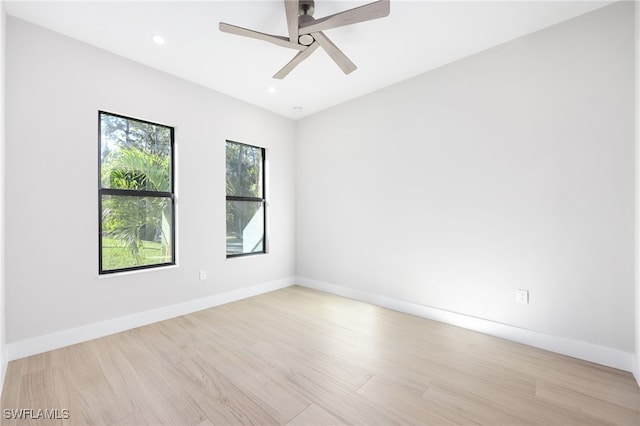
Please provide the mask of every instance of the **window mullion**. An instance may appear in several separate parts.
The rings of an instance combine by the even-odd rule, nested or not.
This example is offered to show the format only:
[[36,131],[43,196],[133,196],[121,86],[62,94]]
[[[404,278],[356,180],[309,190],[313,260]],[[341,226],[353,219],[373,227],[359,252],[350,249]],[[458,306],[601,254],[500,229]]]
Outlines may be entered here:
[[108,188],[100,188],[100,193],[103,195],[113,195],[126,196],[149,197],[158,197],[173,198],[173,194],[170,192],[165,192],[142,190],[128,190]]
[[227,201],[241,201],[260,202],[266,202],[265,198],[255,197],[234,196],[227,195],[226,198]]

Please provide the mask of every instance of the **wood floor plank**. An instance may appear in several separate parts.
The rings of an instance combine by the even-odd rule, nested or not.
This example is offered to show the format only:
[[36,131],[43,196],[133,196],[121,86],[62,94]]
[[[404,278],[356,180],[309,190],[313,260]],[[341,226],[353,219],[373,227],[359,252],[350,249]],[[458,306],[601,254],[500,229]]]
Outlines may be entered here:
[[356,389],[350,386],[339,377],[331,376],[324,373],[322,366],[315,363],[306,363],[296,357],[292,357],[288,352],[272,344],[266,342],[247,348],[238,354],[249,358],[264,371],[274,377],[288,382],[309,399],[344,422],[352,424],[369,424],[373,425],[388,424],[407,424],[407,419],[399,418],[378,405],[356,393]]
[[204,311],[194,313],[191,317],[192,322],[198,325],[198,329],[196,333],[203,338],[207,337],[207,341],[215,345],[219,342],[224,342],[223,348],[227,350],[239,350],[263,340],[263,338],[255,333],[247,332],[245,327],[239,324],[222,309],[213,310],[209,309]]
[[[118,383],[120,378],[118,374],[108,374],[102,368],[104,364],[96,357],[98,340],[81,345],[74,345],[74,350],[79,354],[72,365],[62,367],[63,379],[57,381],[56,385],[63,383],[62,389],[69,389],[73,394],[69,399],[69,404],[76,404],[74,411],[77,418],[79,412],[91,423],[110,424],[127,415],[136,411],[138,407],[133,404],[130,397],[122,391],[123,384],[116,388],[112,385]],[[114,352],[108,352],[104,354],[105,361]],[[43,371],[55,371],[61,367],[53,367]],[[56,388],[55,393],[61,394],[60,390]],[[64,401],[58,401],[65,406]]]
[[187,356],[182,351],[177,349],[184,347],[182,342],[185,335],[188,335],[188,329],[181,332],[176,332],[172,333],[167,331],[169,320],[151,325],[146,328],[133,329],[135,337],[148,347],[149,352],[155,355],[157,361],[163,365],[171,365],[186,360]]
[[197,425],[195,426],[214,426],[214,422],[213,424],[209,419],[206,419]]
[[109,426],[128,426],[133,425],[148,426],[152,426],[154,425],[149,425],[143,415],[139,410],[135,412],[131,413],[122,418],[115,422],[110,424]]
[[[26,362],[26,358],[10,362],[5,375],[4,389],[11,389],[11,392],[3,391],[0,405],[4,411],[5,408],[9,410],[18,409],[21,405],[20,396],[22,392],[21,386],[23,373],[23,368]],[[11,417],[7,418],[3,414],[0,424],[8,426],[14,426],[16,423],[16,419]]]
[[[57,410],[61,412],[67,409],[71,417],[46,421],[58,424],[88,424],[105,425],[117,419],[122,415],[114,401],[109,393],[109,389],[97,384],[94,388],[84,385],[77,387],[74,383],[74,372],[68,367],[55,367],[47,368],[22,376],[20,403],[17,408],[24,410]],[[17,422],[17,424],[39,424],[44,420],[34,419],[26,419],[26,422]],[[108,395],[104,400],[98,397],[102,393]]]
[[450,385],[434,381],[424,394],[424,398],[431,403],[438,405],[447,410],[455,413],[469,420],[482,425],[493,425],[497,426],[502,425],[508,426],[521,425],[533,425],[537,423],[507,408],[494,403],[486,399],[460,388]]
[[[272,380],[256,367],[248,364],[238,356],[229,351],[207,350],[203,351],[201,347],[194,350],[194,355],[190,358],[207,371],[214,370],[227,380],[254,403],[267,413],[270,419],[275,420],[279,424],[283,424],[291,420],[312,403],[289,385]],[[182,380],[179,374],[176,380]],[[181,365],[177,365],[178,370]]]
[[596,418],[576,412],[540,399],[528,393],[523,393],[502,385],[501,382],[470,374],[443,375],[437,379],[436,383],[444,384],[462,389],[467,393],[468,397],[483,400],[487,405],[492,404],[505,410],[520,418],[526,419],[533,424],[547,425],[578,426],[600,423]]
[[198,405],[206,414],[209,419],[215,424],[276,424],[277,422],[264,410],[243,393],[214,368],[204,360],[197,357],[192,357],[173,366],[172,371],[172,377],[178,380],[190,395],[197,401]]
[[149,367],[136,368],[132,383],[138,390],[136,404],[148,424],[179,424],[187,426],[196,425],[209,418],[199,401],[186,391],[187,382],[175,382],[168,369],[160,369],[153,366]]
[[574,390],[562,385],[541,380],[538,384],[537,391],[537,397],[546,401],[551,401],[555,404],[566,408],[578,410],[589,415],[598,420],[599,423],[606,424],[640,425],[640,412],[636,410],[627,408],[612,402],[604,400],[592,395]]
[[640,411],[640,397],[636,391],[621,389],[615,386],[599,384],[594,385],[590,383],[588,379],[580,378],[580,382],[575,380],[569,381],[561,377],[552,377],[548,376],[541,379],[541,383],[553,383],[564,388],[580,394],[586,394],[600,401],[626,408],[632,411]]
[[347,425],[327,411],[315,404],[312,404],[287,423],[287,426],[307,426],[311,425],[320,426],[334,426]]
[[[103,341],[108,347],[116,348],[121,352],[133,368],[155,367],[159,369],[163,368],[162,363],[156,353],[151,350],[142,340],[137,337],[141,333],[140,329],[134,329],[128,331],[105,337]],[[147,330],[145,327],[141,329]]]
[[324,424],[517,425],[640,425],[640,389],[631,374],[474,332],[309,289],[295,286],[12,362],[8,365],[1,403],[2,409],[69,409],[70,418],[50,420],[2,418],[1,425],[156,425],[161,424],[197,426],[252,424],[320,425]]
[[[250,325],[251,331],[261,334],[265,340],[259,343],[268,342],[287,348],[289,354],[315,363],[322,366],[325,374],[339,377],[349,385],[356,389],[364,383],[371,377],[371,373],[367,370],[368,358],[361,357],[356,359],[350,359],[339,355],[340,348],[343,346],[340,342],[327,339],[320,333],[311,328],[297,324],[293,325],[290,320],[283,318],[270,319],[273,313],[260,308],[256,310],[261,313],[262,321]],[[329,348],[329,350],[318,350],[319,346]]]
[[385,405],[397,415],[402,415],[410,418],[412,424],[423,425],[467,425],[474,426],[478,424],[454,412],[442,408],[419,396],[412,392],[410,388],[406,388],[399,384],[384,380],[374,376],[356,392],[370,400],[378,404]]

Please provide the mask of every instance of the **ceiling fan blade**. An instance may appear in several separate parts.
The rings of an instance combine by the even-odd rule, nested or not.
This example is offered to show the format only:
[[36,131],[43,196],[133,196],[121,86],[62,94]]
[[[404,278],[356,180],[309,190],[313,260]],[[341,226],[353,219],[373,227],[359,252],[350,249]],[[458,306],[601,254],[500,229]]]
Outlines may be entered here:
[[221,22],[220,21],[219,26],[220,31],[233,34],[270,42],[277,45],[302,51],[306,50],[307,46],[302,45],[290,42],[288,38],[284,37],[267,34]]
[[357,67],[332,41],[321,32],[312,33],[312,35],[316,41],[327,53],[342,70],[346,74],[353,72]]
[[389,0],[381,0],[371,3],[341,12],[309,22],[300,24],[299,35],[316,32],[366,21],[388,16],[390,12],[390,4]]
[[279,71],[272,77],[275,79],[282,79],[288,75],[298,64],[310,56],[318,47],[318,43],[314,42],[303,51],[299,52],[296,56]]
[[299,0],[284,0],[287,23],[289,38],[290,42],[298,44],[298,31],[299,9]]

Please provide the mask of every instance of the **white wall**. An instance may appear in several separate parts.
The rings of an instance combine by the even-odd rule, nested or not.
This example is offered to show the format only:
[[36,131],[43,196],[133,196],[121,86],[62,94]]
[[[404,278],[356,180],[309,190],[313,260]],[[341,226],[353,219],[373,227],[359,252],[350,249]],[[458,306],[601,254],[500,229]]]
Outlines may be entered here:
[[[268,282],[287,279],[294,275],[294,171],[293,158],[295,122],[17,19],[9,17],[7,41],[7,139],[6,242],[7,323],[7,340],[10,344],[49,334]],[[98,109],[175,126],[177,158],[177,252],[179,267],[98,279],[97,125]],[[226,261],[225,249],[225,139],[234,140],[266,147],[269,162],[270,254]],[[208,280],[199,282],[199,270],[208,270]]]
[[[604,347],[630,354],[634,352],[634,22],[630,3],[616,4],[521,38],[301,120],[298,127],[296,159],[297,173],[297,276],[341,286]],[[515,303],[515,288],[530,290],[530,305]]]
[[6,304],[5,300],[5,190],[5,83],[5,51],[6,29],[6,15],[4,1],[0,0],[0,393],[4,382],[5,373],[8,361],[6,348],[5,317]]

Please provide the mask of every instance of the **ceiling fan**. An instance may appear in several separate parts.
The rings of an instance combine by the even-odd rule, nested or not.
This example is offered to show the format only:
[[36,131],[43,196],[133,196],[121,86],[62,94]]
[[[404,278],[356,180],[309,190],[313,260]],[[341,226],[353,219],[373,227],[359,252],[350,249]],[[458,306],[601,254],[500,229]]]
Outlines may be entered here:
[[314,0],[284,0],[288,32],[288,37],[272,35],[220,22],[219,29],[224,32],[262,40],[299,51],[294,58],[275,74],[273,78],[282,79],[286,76],[300,63],[311,55],[318,47],[322,47],[345,74],[349,74],[357,68],[355,64],[321,31],[388,16],[390,12],[389,0],[380,0],[344,11],[318,19],[313,18]]

